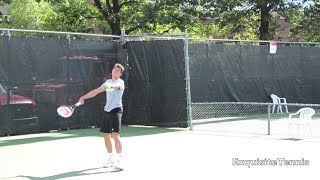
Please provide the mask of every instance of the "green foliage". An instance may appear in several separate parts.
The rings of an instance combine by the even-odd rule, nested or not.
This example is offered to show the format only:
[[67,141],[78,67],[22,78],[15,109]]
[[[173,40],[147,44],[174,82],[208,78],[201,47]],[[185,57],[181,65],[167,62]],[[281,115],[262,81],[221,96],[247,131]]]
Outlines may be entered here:
[[201,4],[206,10],[210,12],[208,17],[215,19],[215,23],[220,29],[224,29],[230,32],[224,32],[233,38],[240,39],[254,38],[262,40],[267,40],[272,39],[276,33],[276,29],[278,25],[276,22],[277,18],[280,18],[275,14],[279,11],[286,7],[290,7],[292,5],[285,0],[236,0],[232,1],[214,0],[203,0]]
[[131,17],[128,21],[123,24],[126,29],[134,28],[133,24],[139,24],[140,28],[132,32],[136,34],[145,33],[155,34],[172,33],[177,33],[183,31],[188,25],[192,25],[194,17],[193,17],[188,14],[180,13],[178,6],[166,4],[162,2],[157,4],[150,3],[146,3],[143,8],[141,12]]
[[0,4],[7,4],[11,3],[12,0],[0,0]]
[[59,31],[78,32],[92,32],[92,27],[88,27],[88,20],[87,18],[92,10],[91,11],[91,7],[85,4],[85,0],[66,0],[61,3],[50,6],[52,7],[52,11],[45,16],[44,21],[45,22],[43,25],[42,29]]
[[[151,33],[152,34],[156,33],[159,34],[166,33],[170,32],[171,33],[183,31],[187,27],[197,23],[198,19],[193,13],[197,11],[193,3],[185,4],[185,1],[181,0],[162,0],[164,1],[156,0],[146,0],[126,1],[122,0],[116,1],[119,4],[111,3],[111,0],[103,1],[105,0],[94,0],[101,16],[98,16],[98,22],[99,27],[104,24],[100,22],[104,20],[109,26],[113,34],[120,34],[119,29],[125,29],[127,34]],[[104,26],[102,29],[108,30]],[[196,0],[193,2],[197,2]]]
[[292,37],[298,37],[304,40],[305,41],[316,42],[320,42],[320,4],[318,0],[317,1],[313,1],[315,2],[309,6],[302,9],[301,8],[291,9],[291,13],[287,16],[286,17],[291,24],[293,25],[291,29],[290,34]]
[[23,29],[51,30],[58,31],[85,32],[92,32],[92,27],[88,27],[88,21],[87,17],[90,12],[92,7],[85,5],[85,0],[65,0],[60,3],[48,1],[41,1],[37,2],[36,0],[15,0],[5,6],[11,11],[11,17],[9,23],[4,23],[0,24],[0,27]]
[[191,37],[200,37],[230,39],[261,39],[266,40],[273,39],[277,33],[278,26],[277,21],[280,17],[285,17],[288,22],[292,24],[291,37],[299,37],[309,41],[320,41],[320,9],[318,0],[313,1],[314,3],[309,6],[302,6],[302,3],[309,0],[294,1],[280,0],[235,0],[231,1],[219,0],[107,0],[91,0],[96,3],[92,6],[86,4],[87,0],[0,0],[12,14],[9,20],[2,17],[0,27],[11,28],[79,32],[93,32],[93,28],[97,27],[100,30],[105,34],[115,34],[119,35],[121,29],[125,29],[127,34],[141,34],[145,33],[152,34],[175,33],[182,33],[187,28]]
[[44,18],[47,14],[51,13],[50,9],[51,9],[49,4],[47,3],[42,2],[38,3],[33,0],[16,0],[11,3],[6,5],[6,6],[11,13],[11,17],[9,23],[2,23],[0,26],[3,27],[11,28],[24,29],[41,29]]

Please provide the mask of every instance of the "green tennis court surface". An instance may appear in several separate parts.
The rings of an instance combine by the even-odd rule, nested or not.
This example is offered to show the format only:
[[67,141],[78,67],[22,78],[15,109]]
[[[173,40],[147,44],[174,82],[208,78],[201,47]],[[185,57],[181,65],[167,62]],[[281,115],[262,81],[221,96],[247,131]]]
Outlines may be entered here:
[[[102,134],[96,129],[61,131],[46,133],[4,137],[0,137],[0,179],[43,180],[60,179],[67,180],[89,180],[112,179],[118,180],[131,179],[162,179],[209,179],[291,179],[318,179],[317,174],[320,163],[319,151],[320,147],[320,140],[316,138],[298,141],[271,136],[257,136],[224,134],[212,131],[189,131],[185,129],[172,129],[135,126],[123,126],[122,131],[123,154],[125,170],[121,171],[109,168],[101,168],[106,159],[106,154]],[[278,164],[264,164],[247,166],[240,163],[257,160],[257,159],[271,162],[278,161]],[[301,160],[308,161],[308,165],[304,164],[297,165],[287,164],[279,165],[280,161],[296,162]]]

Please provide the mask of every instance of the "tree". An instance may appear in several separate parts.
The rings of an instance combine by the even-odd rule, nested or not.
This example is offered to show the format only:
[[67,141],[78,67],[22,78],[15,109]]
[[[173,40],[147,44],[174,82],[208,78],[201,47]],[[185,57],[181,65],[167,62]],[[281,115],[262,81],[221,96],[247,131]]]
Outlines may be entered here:
[[[95,4],[99,11],[102,15],[104,20],[108,23],[110,28],[111,28],[112,34],[119,35],[121,34],[121,15],[119,14],[123,14],[127,13],[121,10],[126,9],[126,7],[131,6],[138,4],[141,4],[142,2],[131,0],[133,1],[129,1],[121,2],[118,0],[112,0],[112,2],[108,1],[110,0],[105,0],[105,5],[104,3],[103,5],[101,0],[94,0]],[[129,33],[134,30],[134,29],[130,29],[125,32]],[[135,29],[138,28],[139,26],[138,24],[135,28]]]
[[306,41],[316,42],[320,42],[320,4],[319,0],[315,0],[307,6],[304,6],[304,10],[300,7],[296,7],[295,9],[290,9],[290,13],[289,13],[285,16],[288,21],[293,25],[291,29],[291,36],[296,37],[302,38]]
[[[249,26],[250,29],[255,31],[255,33],[260,40],[267,40],[272,39],[276,33],[277,24],[276,21],[279,17],[278,12],[291,7],[294,3],[287,0],[236,0],[232,1],[216,0],[202,0],[201,4],[207,11],[211,12],[209,16],[216,19],[215,23],[221,28],[223,28],[231,24],[232,27],[231,32],[234,33],[242,33],[246,31]],[[250,19],[250,21],[247,20]]]
[[[127,34],[156,33],[154,34],[184,32],[184,29],[188,29],[190,36],[201,36],[217,38],[257,39],[264,40],[273,39],[277,32],[277,19],[281,16],[286,17],[289,22],[293,25],[292,35],[300,36],[314,41],[318,41],[319,23],[319,12],[317,4],[318,0],[313,1],[315,6],[304,6],[301,4],[311,0],[301,0],[297,3],[293,0],[235,0],[231,1],[219,0],[92,0],[93,6],[87,5],[85,0],[0,0],[1,3],[5,2],[7,7],[12,13],[11,18],[9,23],[1,23],[0,27],[27,29],[52,30],[57,31],[86,32],[93,32],[93,27],[88,25],[89,19],[94,19],[94,26],[98,27],[105,34],[121,35],[121,29],[125,29]],[[214,21],[206,25],[202,23],[210,18]]]
[[7,5],[7,8],[12,12],[11,17],[9,22],[0,24],[0,27],[24,29],[50,30],[57,31],[85,32],[92,32],[92,27],[88,27],[88,21],[87,16],[93,11],[91,7],[85,4],[85,0],[61,0],[57,1],[45,0],[16,0]]
[[[106,1],[98,0],[94,0],[95,4],[99,11],[102,16],[100,18],[107,22],[111,30],[111,34],[120,35],[122,28],[126,30],[126,34],[129,34],[133,32],[138,33],[162,33],[175,31],[179,31],[184,28],[193,23],[195,18],[192,15],[181,10],[183,5],[185,5],[185,0],[104,0]],[[106,30],[103,31],[106,33]]]
[[5,3],[9,3],[9,1],[7,0],[0,0],[0,4],[1,8],[0,13],[0,23],[8,22],[10,14],[10,10],[9,12],[5,6],[4,8]]
[[7,4],[11,3],[12,0],[0,0],[0,4]]
[[48,4],[51,4],[51,9],[52,13],[47,14],[47,15],[44,19],[43,25],[42,29],[49,30],[59,31],[76,32],[93,32],[92,26],[88,26],[88,19],[89,15],[93,13],[94,11],[91,6],[87,5],[86,5],[84,0],[65,0],[60,2],[55,2],[54,4],[50,3]]
[[41,3],[43,2],[38,3],[33,0],[15,0],[6,6],[11,12],[11,17],[9,22],[1,24],[2,27],[12,28],[23,29],[41,29],[41,24],[45,15],[44,11],[48,9],[50,10],[51,9],[48,5],[47,3]]

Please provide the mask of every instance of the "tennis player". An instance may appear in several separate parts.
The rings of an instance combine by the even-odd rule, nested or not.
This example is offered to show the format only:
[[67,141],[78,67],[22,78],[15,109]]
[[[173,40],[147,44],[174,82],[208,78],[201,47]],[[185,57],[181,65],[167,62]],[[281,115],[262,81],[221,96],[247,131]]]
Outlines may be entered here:
[[[94,97],[98,94],[105,91],[106,93],[106,104],[103,111],[105,111],[103,121],[100,130],[104,135],[104,139],[106,148],[108,153],[108,159],[104,167],[114,167],[118,168],[123,169],[121,162],[122,144],[120,140],[120,135],[121,121],[123,112],[122,97],[125,88],[124,82],[120,77],[124,71],[124,67],[120,64],[115,64],[112,70],[112,79],[109,79],[106,81],[99,87],[91,91],[84,96],[80,97],[79,102],[83,105],[86,98],[87,99]],[[111,140],[111,134],[113,138],[117,155],[112,155],[113,148]]]

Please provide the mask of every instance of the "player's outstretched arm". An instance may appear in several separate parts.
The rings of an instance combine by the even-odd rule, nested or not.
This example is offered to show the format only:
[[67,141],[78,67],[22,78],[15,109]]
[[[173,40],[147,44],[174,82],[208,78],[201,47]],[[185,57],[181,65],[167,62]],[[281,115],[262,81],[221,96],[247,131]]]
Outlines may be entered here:
[[84,100],[87,99],[94,97],[98,94],[105,91],[105,90],[99,87],[95,89],[84,95],[85,96],[80,97],[79,102],[82,104],[84,104]]

